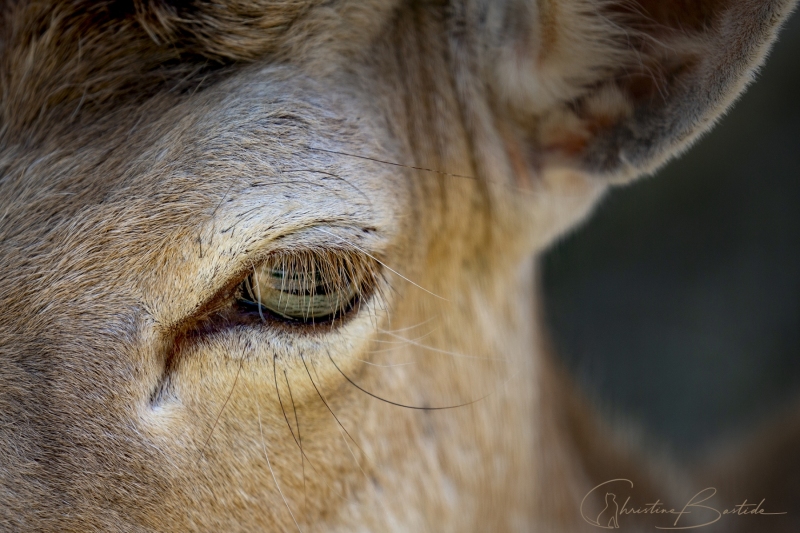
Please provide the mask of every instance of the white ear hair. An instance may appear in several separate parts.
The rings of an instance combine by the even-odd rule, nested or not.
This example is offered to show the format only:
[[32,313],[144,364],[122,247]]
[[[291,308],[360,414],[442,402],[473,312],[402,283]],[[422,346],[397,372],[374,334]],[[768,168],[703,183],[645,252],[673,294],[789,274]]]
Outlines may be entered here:
[[670,2],[663,0],[473,0],[462,9],[466,24],[474,28],[476,60],[497,113],[521,132],[530,155],[540,165],[566,166],[617,179],[628,179],[654,168],[687,146],[714,123],[753,78],[753,74],[766,55],[780,25],[795,5],[795,0],[703,0]]

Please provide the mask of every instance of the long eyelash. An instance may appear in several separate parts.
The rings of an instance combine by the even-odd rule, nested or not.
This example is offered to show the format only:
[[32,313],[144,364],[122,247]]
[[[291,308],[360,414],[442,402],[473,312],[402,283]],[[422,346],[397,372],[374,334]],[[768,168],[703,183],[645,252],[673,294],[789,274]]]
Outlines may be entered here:
[[281,313],[261,300],[264,282],[256,267],[252,265],[252,274],[243,281],[240,301],[257,306],[260,318],[265,321],[265,311],[269,310],[296,324],[300,322],[313,326],[320,319],[331,324],[332,329],[341,324],[345,314],[359,309],[365,295],[372,292],[381,293],[384,287],[378,282],[381,275],[380,263],[372,257],[350,247],[334,249],[311,248],[273,253],[262,264],[266,271],[281,272],[280,287],[272,285],[277,291],[277,304],[279,309],[290,293],[297,291],[309,296],[322,295],[329,296],[334,304],[331,314],[324,318],[312,312],[313,301],[310,297],[304,308],[299,309],[301,317],[285,317]]
[[435,297],[445,301],[449,301],[447,299],[425,288],[406,277],[371,255],[357,246],[335,234],[327,231],[319,227],[318,230],[336,238],[357,250],[378,263],[388,270],[397,275],[404,280],[427,293]]
[[[262,321],[265,321],[262,309],[261,297],[261,293],[259,284],[258,279],[259,279],[256,273],[255,267],[253,266],[254,279],[257,285],[256,287],[257,303],[258,310],[259,316]],[[249,276],[246,280],[249,289],[250,282],[249,284]]]

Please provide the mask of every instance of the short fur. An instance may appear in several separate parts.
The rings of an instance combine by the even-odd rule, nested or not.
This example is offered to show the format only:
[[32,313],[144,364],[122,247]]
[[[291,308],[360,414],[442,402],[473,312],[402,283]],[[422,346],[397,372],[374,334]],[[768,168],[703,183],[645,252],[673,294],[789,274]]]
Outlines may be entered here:
[[[590,528],[577,511],[581,498],[599,479],[635,477],[641,496],[682,494],[681,480],[662,473],[659,459],[636,455],[633,444],[612,436],[552,361],[538,321],[534,255],[588,212],[609,184],[651,171],[706,131],[747,85],[793,5],[793,0],[455,0],[449,1],[173,0],[6,0],[0,11],[0,527],[8,531],[575,531]],[[238,323],[232,308],[236,287],[270,254],[344,249],[382,267],[369,295],[342,323],[302,330],[280,322]],[[766,449],[791,449],[789,432],[776,431]],[[766,488],[774,470],[758,467],[752,473]]]

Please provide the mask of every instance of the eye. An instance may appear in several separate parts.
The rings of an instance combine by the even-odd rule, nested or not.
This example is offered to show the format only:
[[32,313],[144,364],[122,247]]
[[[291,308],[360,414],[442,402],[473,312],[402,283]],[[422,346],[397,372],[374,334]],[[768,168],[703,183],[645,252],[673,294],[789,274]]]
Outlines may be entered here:
[[355,307],[358,303],[375,285],[375,262],[358,254],[341,251],[298,251],[300,252],[274,254],[252,270],[240,287],[240,303],[262,315],[266,313],[272,317],[285,321],[309,324],[329,321],[342,317]]

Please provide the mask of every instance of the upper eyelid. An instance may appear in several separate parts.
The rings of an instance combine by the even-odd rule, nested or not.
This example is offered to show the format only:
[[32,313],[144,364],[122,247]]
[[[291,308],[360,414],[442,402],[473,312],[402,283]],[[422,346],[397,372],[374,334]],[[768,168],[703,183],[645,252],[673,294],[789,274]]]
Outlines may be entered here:
[[[331,226],[324,221],[315,221],[300,228],[295,227],[283,234],[270,234],[246,249],[242,249],[229,268],[215,269],[214,279],[205,289],[199,288],[206,297],[200,298],[194,306],[178,313],[163,329],[171,335],[189,329],[191,325],[221,307],[220,303],[230,297],[249,274],[272,255],[276,253],[285,253],[303,249],[345,249],[352,240],[360,241],[350,248],[371,257],[379,257],[385,242],[372,226],[347,226],[339,224]],[[363,239],[363,235],[369,235],[371,239]]]
[[[165,340],[167,366],[173,365],[181,350],[176,346],[194,343],[191,339],[202,338],[205,334],[217,330],[217,326],[222,325],[224,329],[228,324],[223,317],[223,322],[216,322],[213,317],[215,311],[221,311],[227,308],[234,312],[229,306],[234,303],[233,297],[237,288],[250,273],[251,269],[245,269],[237,276],[232,278],[207,301],[193,313],[185,318],[173,328],[169,332]],[[381,286],[383,277],[378,267],[370,276],[371,280],[370,286],[357,298],[363,302],[370,302],[375,297],[382,299],[386,296]],[[272,327],[285,332],[290,329],[293,335],[306,336],[310,334],[310,330],[301,328],[308,328],[314,326],[306,323],[298,324],[291,323],[271,322]],[[339,326],[343,326],[349,321],[347,317],[355,318],[363,308],[358,304],[343,315],[345,322],[338,322]],[[330,333],[339,328],[323,328],[314,330],[313,336]],[[246,324],[246,322],[236,322],[240,324]],[[370,309],[369,305],[363,309]],[[208,329],[203,328],[208,325]],[[199,333],[200,337],[195,336]]]

